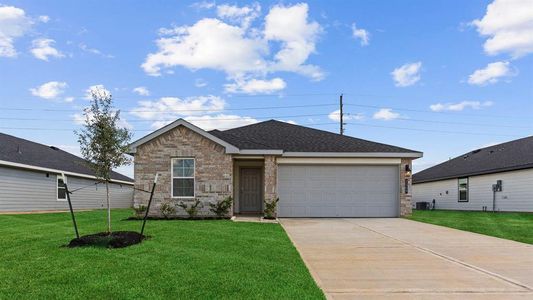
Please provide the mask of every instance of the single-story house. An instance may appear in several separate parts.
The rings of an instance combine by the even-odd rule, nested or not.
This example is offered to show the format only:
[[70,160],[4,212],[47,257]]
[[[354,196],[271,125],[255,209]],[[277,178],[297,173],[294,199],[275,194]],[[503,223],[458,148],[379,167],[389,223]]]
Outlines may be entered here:
[[533,212],[533,136],[524,138],[472,151],[417,173],[413,175],[413,203],[420,202],[435,202],[435,209],[463,210],[516,211]]
[[[134,155],[134,176],[136,189],[150,189],[156,173],[160,175],[154,195],[155,204],[151,213],[158,214],[161,203],[166,202],[174,203],[198,199],[203,203],[202,214],[209,214],[208,203],[232,196],[234,200],[231,214],[260,213],[264,210],[264,200],[272,200],[279,197],[277,212],[278,217],[395,217],[409,215],[411,211],[411,161],[422,156],[421,152],[273,120],[258,123],[223,131],[218,130],[206,131],[182,119],[177,120],[131,144],[130,154]],[[137,190],[134,197],[135,205],[146,205],[149,195]],[[177,214],[185,213],[179,208]]]
[[[5,134],[0,133],[0,212],[13,211],[30,211],[69,210],[63,180],[60,174],[65,174],[68,188],[72,191],[84,187],[71,195],[72,204],[74,209],[94,209],[106,207],[106,193],[104,184],[98,184],[93,172],[87,165],[85,160],[79,157],[52,146],[48,146]],[[112,176],[112,182],[110,186],[111,204],[113,208],[123,208],[132,207],[133,201],[133,179],[113,171]]]

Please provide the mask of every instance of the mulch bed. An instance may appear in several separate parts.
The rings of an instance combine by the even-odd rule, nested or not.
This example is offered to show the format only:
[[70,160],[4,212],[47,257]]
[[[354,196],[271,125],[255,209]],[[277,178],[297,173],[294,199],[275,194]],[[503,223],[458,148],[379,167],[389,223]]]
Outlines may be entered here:
[[[147,220],[225,220],[230,219],[230,217],[226,217],[208,216],[197,216],[193,218],[192,218],[185,216],[171,216],[166,218],[162,217],[152,216],[148,216]],[[139,220],[143,220],[143,217],[132,216],[125,219],[126,220],[134,220],[138,221]]]
[[140,243],[142,240],[147,238],[147,237],[137,232],[129,231],[117,231],[110,234],[107,232],[102,232],[94,234],[86,235],[71,240],[67,247],[71,248],[78,247],[95,246],[99,247],[114,248],[121,248]]

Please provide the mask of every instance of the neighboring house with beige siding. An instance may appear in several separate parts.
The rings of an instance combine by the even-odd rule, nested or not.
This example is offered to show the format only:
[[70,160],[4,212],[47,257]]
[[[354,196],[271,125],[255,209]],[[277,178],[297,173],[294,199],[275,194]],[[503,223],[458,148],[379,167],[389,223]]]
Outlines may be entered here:
[[[435,202],[435,209],[463,210],[516,211],[533,212],[533,137],[528,137],[476,150],[462,155],[438,165],[419,172],[413,175],[413,206],[418,202]],[[501,186],[493,192],[493,184]]]
[[[130,152],[135,158],[134,172],[135,184],[135,205],[147,205],[149,195],[141,191],[150,188],[156,175],[160,174],[154,196],[154,204],[150,211],[154,215],[160,214],[161,204],[168,203],[174,206],[180,202],[191,203],[198,199],[202,204],[200,215],[209,215],[209,204],[230,196],[234,199],[231,214],[261,214],[264,209],[264,201],[279,198],[277,214],[281,217],[394,217],[410,215],[411,209],[411,161],[422,156],[421,152],[273,120],[222,131],[218,130],[206,131],[184,120],[180,119],[130,144]],[[176,214],[185,215],[184,210],[177,206]]]
[[[0,133],[0,212],[39,211],[46,211],[67,210],[68,206],[62,177],[62,173],[66,176],[68,188],[72,191],[77,190],[71,197],[73,209],[94,209],[106,207],[106,195],[105,186],[97,183],[92,171],[86,164],[85,160],[55,147],[51,147],[8,135]],[[133,201],[133,185],[132,178],[113,172],[110,186],[111,204],[113,208],[123,208],[132,207]]]

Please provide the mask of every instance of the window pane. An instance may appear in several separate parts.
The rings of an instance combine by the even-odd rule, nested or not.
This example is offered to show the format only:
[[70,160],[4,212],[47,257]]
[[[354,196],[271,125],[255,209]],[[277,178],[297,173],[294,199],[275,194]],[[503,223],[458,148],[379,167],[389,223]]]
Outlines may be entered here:
[[58,189],[60,187],[64,187],[64,184],[63,179],[59,179],[58,177],[58,184],[57,182]]
[[458,179],[459,197],[459,201],[468,201],[468,178],[460,178]]
[[58,199],[66,199],[66,194],[65,189],[61,188],[58,188]]
[[176,159],[175,161],[174,159],[173,170],[173,176],[176,177],[193,177],[194,175],[194,159]]
[[194,179],[179,179],[175,178],[174,180],[173,178],[173,196],[178,197],[194,197]]
[[193,177],[194,175],[194,168],[192,167],[190,168],[186,168],[182,169],[182,175],[180,176],[185,177]]

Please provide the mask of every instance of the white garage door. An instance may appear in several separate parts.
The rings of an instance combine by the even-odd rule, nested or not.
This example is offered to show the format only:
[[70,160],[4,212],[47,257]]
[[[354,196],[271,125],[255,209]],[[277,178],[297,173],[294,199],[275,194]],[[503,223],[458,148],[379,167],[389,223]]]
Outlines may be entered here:
[[392,166],[378,165],[374,166],[334,165],[280,165],[278,169],[278,192],[280,200],[278,204],[278,216],[283,217],[397,217],[399,213],[399,171],[398,166]]

